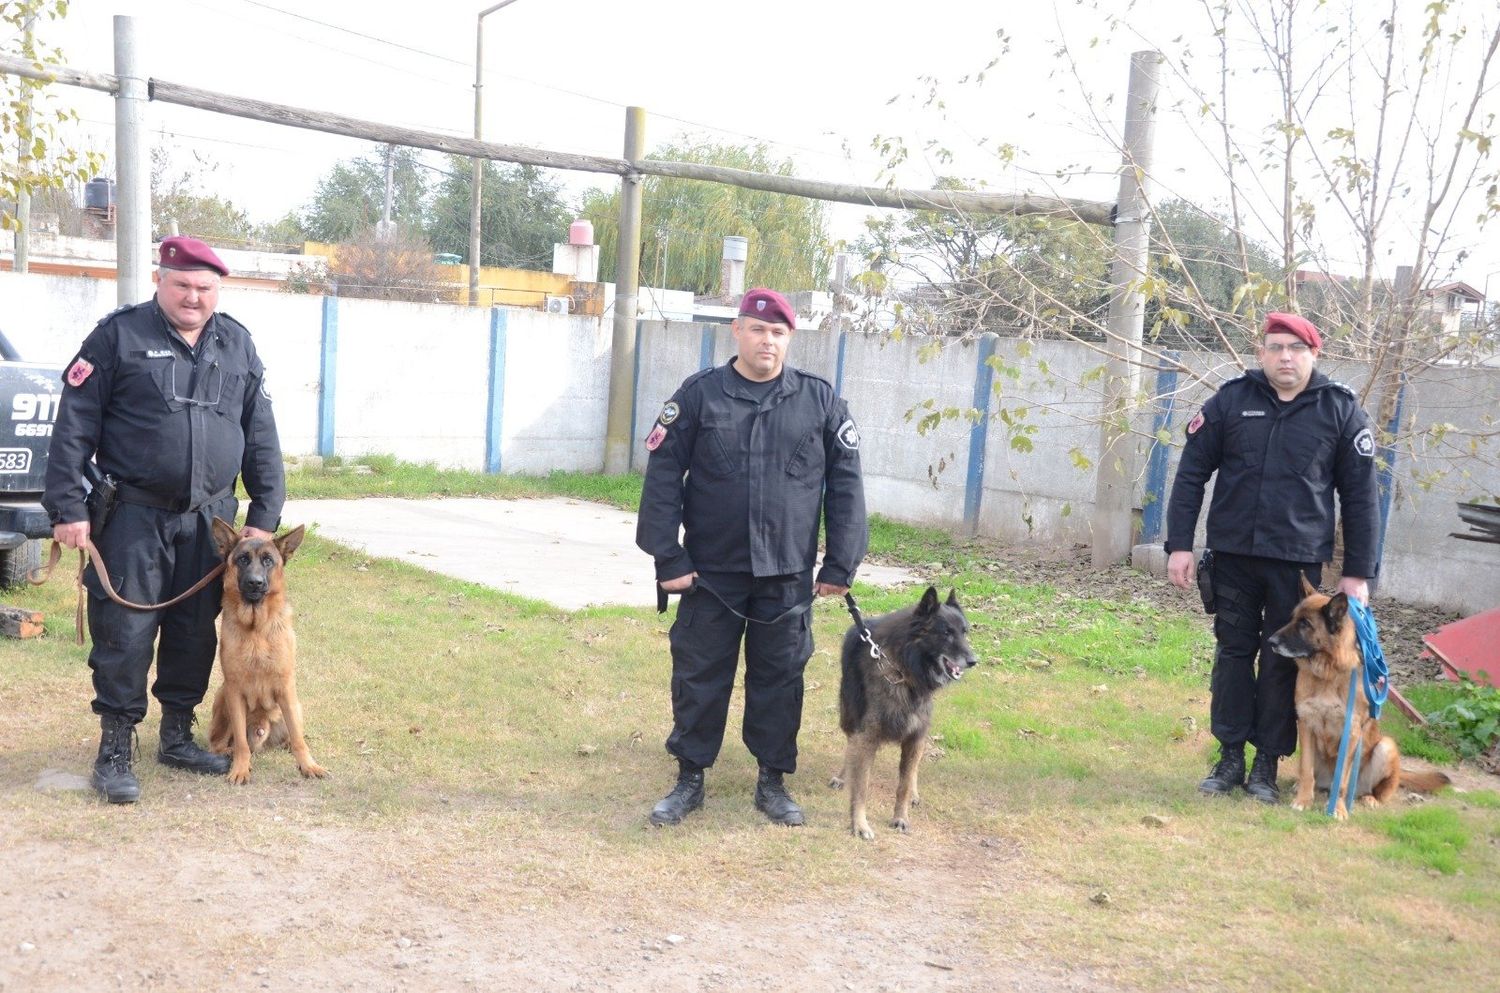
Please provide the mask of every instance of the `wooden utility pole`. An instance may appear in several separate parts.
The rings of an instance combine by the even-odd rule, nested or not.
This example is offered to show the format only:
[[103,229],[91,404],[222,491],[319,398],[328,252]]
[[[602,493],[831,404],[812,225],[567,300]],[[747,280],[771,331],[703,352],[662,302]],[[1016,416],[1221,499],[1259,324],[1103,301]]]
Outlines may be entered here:
[[1163,61],[1161,54],[1149,51],[1132,54],[1114,241],[1115,249],[1107,326],[1116,349],[1106,363],[1096,478],[1091,561],[1096,569],[1120,563],[1129,556],[1132,536],[1136,452],[1130,431],[1138,390],[1145,301],[1139,285],[1146,275],[1149,245],[1150,218],[1146,187],[1150,172],[1159,69]]
[[[622,176],[610,374],[610,383],[605,444],[605,473],[622,474],[630,470],[633,431],[632,416],[634,406],[637,303],[639,288],[640,241],[642,205],[640,174]],[[624,154],[627,161],[638,160],[644,156],[645,129],[645,110],[631,106],[626,113]]]

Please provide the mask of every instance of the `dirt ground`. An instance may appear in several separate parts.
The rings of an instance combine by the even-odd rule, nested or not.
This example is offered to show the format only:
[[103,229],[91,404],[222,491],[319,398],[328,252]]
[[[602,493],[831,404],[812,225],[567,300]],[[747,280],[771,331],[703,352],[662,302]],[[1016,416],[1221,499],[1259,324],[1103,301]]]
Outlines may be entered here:
[[[1065,966],[1057,949],[1040,948],[1027,960],[1000,957],[985,932],[996,923],[975,911],[978,903],[1029,872],[1025,852],[997,839],[943,836],[931,831],[919,845],[894,845],[873,886],[847,889],[835,900],[809,900],[792,879],[758,906],[726,901],[722,911],[706,914],[675,906],[670,882],[643,878],[630,892],[587,893],[576,900],[541,883],[500,840],[438,880],[400,855],[422,841],[423,827],[372,830],[359,824],[329,824],[298,809],[293,785],[243,805],[226,829],[216,804],[199,822],[186,812],[205,799],[190,777],[173,777],[146,805],[107,811],[89,801],[83,824],[59,824],[57,837],[35,830],[35,814],[0,822],[0,922],[0,993],[45,993],[148,988],[344,991],[556,990],[685,991],[817,989],[869,991],[1018,991],[1108,993],[1124,989],[1111,976]],[[1047,582],[1070,596],[1143,599],[1182,610],[1187,598],[1163,582],[1126,569],[1095,571],[1084,547],[1046,554],[989,548],[984,555],[995,573],[1022,583]],[[1440,612],[1377,600],[1387,651],[1401,679],[1431,678],[1431,664],[1419,659],[1420,635],[1451,618]],[[57,800],[38,796],[31,784],[13,784],[4,804],[18,811]],[[1493,778],[1465,772],[1465,787],[1497,788]],[[127,841],[113,843],[111,824],[122,824]],[[933,563],[931,578],[943,578],[943,563]]]

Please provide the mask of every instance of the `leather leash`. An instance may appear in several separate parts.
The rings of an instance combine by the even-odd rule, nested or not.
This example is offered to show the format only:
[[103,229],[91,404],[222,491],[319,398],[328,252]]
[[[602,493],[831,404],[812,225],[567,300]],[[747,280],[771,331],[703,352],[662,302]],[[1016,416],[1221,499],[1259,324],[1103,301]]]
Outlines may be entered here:
[[[79,548],[79,566],[75,582],[79,591],[75,615],[76,644],[84,645],[85,590],[83,578],[88,560],[93,562],[103,588],[110,599],[120,605],[133,610],[148,611],[170,607],[198,593],[221,575],[226,570],[227,562],[222,562],[189,589],[167,601],[155,604],[138,604],[125,599],[116,592],[101,554],[90,537],[86,542],[86,549]],[[47,582],[61,558],[63,545],[53,539],[47,563],[28,574],[28,581],[34,585],[41,585]]]

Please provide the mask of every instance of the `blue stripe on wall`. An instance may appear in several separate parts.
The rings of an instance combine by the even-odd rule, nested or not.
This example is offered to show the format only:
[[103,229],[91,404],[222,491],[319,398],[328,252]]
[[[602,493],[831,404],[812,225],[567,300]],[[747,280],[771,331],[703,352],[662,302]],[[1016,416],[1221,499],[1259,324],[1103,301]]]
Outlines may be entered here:
[[1393,497],[1395,464],[1397,460],[1397,451],[1394,441],[1401,419],[1407,382],[1403,373],[1392,419],[1384,427],[1385,435],[1393,441],[1378,447],[1378,456],[1383,465],[1377,471],[1380,520],[1379,540],[1376,551],[1383,556],[1388,520]]
[[997,338],[993,333],[985,333],[980,340],[973,395],[973,408],[981,413],[971,428],[964,507],[964,521],[971,531],[977,529],[982,502],[987,434],[994,370],[989,360],[995,354]]
[[842,385],[844,377],[848,331],[840,331],[838,340],[836,366],[835,387],[836,396],[842,396]]
[[[1153,544],[1160,540],[1163,530],[1168,466],[1170,447],[1154,437],[1149,451],[1145,481],[1144,504],[1142,514],[1141,544]],[[1163,366],[1158,368],[1154,395],[1158,398],[1158,407],[1153,418],[1152,434],[1157,437],[1164,428],[1170,433],[1179,374],[1175,365],[1171,367]],[[1163,356],[1174,364],[1180,359],[1180,352],[1168,351]]]
[[502,470],[503,420],[507,342],[507,312],[499,307],[491,307],[489,347],[488,419],[486,437],[486,472],[499,474]]
[[335,453],[335,413],[337,353],[338,297],[326,295],[323,299],[320,365],[320,386],[318,428],[318,453],[324,457],[332,457]]
[[700,357],[699,370],[710,368],[714,363],[714,351],[716,332],[715,326],[711,324],[703,324],[701,328]]

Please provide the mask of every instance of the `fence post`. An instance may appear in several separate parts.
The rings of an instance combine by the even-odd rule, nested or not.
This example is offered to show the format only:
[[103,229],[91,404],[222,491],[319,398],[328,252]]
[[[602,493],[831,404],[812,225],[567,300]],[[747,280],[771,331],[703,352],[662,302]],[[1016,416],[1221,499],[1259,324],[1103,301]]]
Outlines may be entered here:
[[[633,172],[621,178],[620,214],[616,266],[611,367],[605,447],[605,473],[618,475],[630,470],[633,454],[635,384],[638,380],[637,329],[642,201],[641,174]],[[624,158],[633,163],[645,157],[645,110],[638,107],[628,107],[626,114]]]
[[1123,156],[1114,235],[1115,252],[1108,320],[1112,353],[1106,364],[1093,514],[1092,565],[1097,569],[1120,563],[1129,555],[1133,520],[1134,456],[1129,427],[1137,392],[1145,300],[1138,286],[1147,273],[1150,221],[1146,187],[1150,172],[1159,69],[1163,60],[1161,54],[1147,51],[1132,54],[1126,109]]
[[1397,455],[1395,439],[1401,420],[1404,403],[1404,397],[1408,382],[1403,372],[1400,381],[1392,417],[1384,427],[1385,436],[1391,440],[1378,447],[1379,467],[1377,473],[1379,500],[1380,526],[1377,552],[1383,559],[1385,542],[1394,489],[1394,471]]
[[701,370],[710,368],[714,363],[714,350],[716,334],[716,324],[702,324],[700,328],[701,335],[699,369]]
[[838,338],[835,383],[835,395],[841,397],[843,384],[846,358],[846,349],[849,331],[840,331]]
[[149,263],[151,228],[149,175],[150,163],[146,145],[148,131],[146,107],[149,99],[146,74],[141,67],[135,18],[117,15],[113,19],[115,68],[119,83],[115,109],[117,173],[116,255],[117,261],[117,299],[120,306],[127,306],[142,302],[152,295]]
[[489,351],[488,417],[486,439],[486,473],[499,474],[503,469],[502,453],[503,447],[503,418],[505,394],[505,381],[508,337],[507,332],[508,313],[500,307],[491,307]]
[[335,455],[335,422],[338,314],[338,297],[331,295],[323,296],[321,340],[318,448],[319,455],[326,458]]
[[990,360],[995,354],[998,336],[990,331],[980,336],[973,395],[973,407],[979,414],[971,428],[965,490],[964,513],[965,523],[970,532],[977,532],[982,504],[989,410],[994,376],[994,367]]
[[1175,365],[1181,353],[1170,350],[1165,356],[1174,365],[1158,367],[1155,392],[1159,404],[1153,418],[1152,432],[1153,436],[1147,464],[1140,541],[1145,544],[1153,544],[1160,540],[1163,530],[1167,475],[1170,447],[1161,441],[1159,435],[1164,428],[1170,433],[1179,373]]

